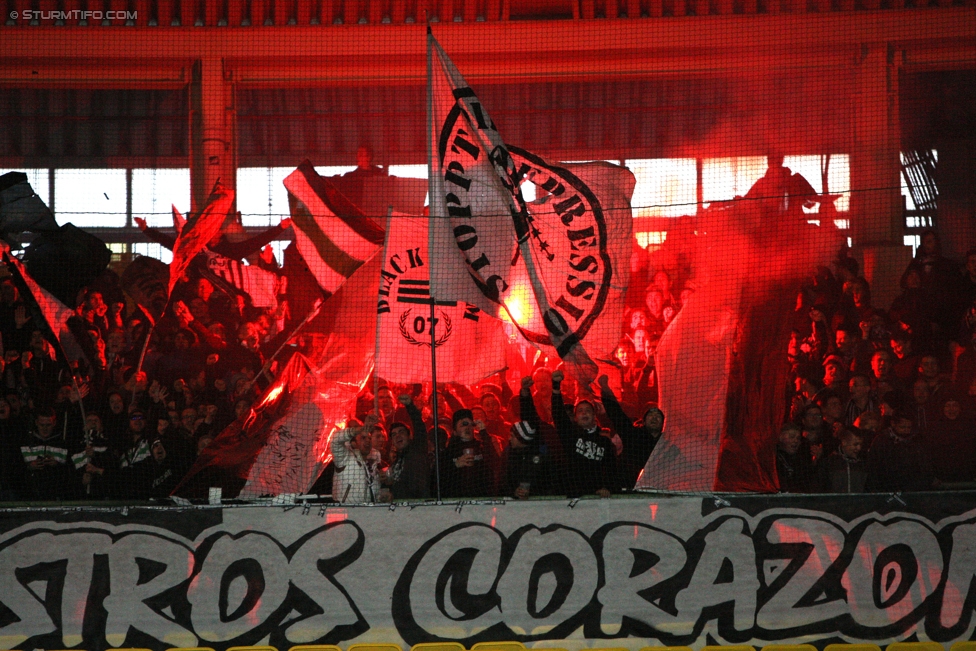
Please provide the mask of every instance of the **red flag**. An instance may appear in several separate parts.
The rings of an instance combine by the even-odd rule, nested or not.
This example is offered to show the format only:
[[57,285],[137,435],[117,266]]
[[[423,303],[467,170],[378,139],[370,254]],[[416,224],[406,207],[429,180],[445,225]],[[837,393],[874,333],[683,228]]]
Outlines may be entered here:
[[234,192],[218,182],[209,198],[205,207],[198,215],[191,216],[186,222],[175,242],[170,270],[168,293],[171,295],[176,282],[180,279],[193,258],[218,234],[227,215],[230,211],[235,197]]

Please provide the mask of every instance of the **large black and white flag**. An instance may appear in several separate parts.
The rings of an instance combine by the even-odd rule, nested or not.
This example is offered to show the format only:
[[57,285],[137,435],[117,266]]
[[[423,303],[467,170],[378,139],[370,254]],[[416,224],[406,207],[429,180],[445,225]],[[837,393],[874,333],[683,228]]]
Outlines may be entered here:
[[[632,221],[630,201],[636,179],[626,168],[606,163],[555,166],[532,154],[506,146],[488,112],[430,33],[428,37],[429,180],[431,221],[430,250],[436,253],[431,271],[431,290],[437,299],[463,300],[497,316],[505,312],[531,342],[554,346],[559,357],[570,363],[581,380],[595,379],[595,359],[609,358],[619,341],[624,294],[628,283]],[[537,185],[539,199],[527,205],[519,188],[525,181]]]

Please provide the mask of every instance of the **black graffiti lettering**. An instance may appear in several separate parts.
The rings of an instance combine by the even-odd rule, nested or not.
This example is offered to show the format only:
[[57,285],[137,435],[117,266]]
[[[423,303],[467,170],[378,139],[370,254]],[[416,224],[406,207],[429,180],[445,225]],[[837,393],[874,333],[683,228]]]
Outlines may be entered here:
[[822,584],[827,571],[837,560],[844,546],[844,532],[834,524],[822,520],[809,518],[781,518],[772,522],[766,537],[768,543],[780,551],[775,556],[764,559],[763,568],[767,590],[773,594],[759,607],[756,618],[757,626],[770,630],[810,625],[846,614],[847,606],[842,597],[812,600],[810,596],[823,591],[823,587],[817,589],[818,584]]
[[477,231],[473,226],[466,224],[462,224],[453,228],[453,233],[460,249],[465,252],[470,250],[477,245],[478,240]]
[[605,585],[599,589],[598,598],[602,605],[601,626],[610,635],[619,635],[628,619],[646,624],[649,630],[642,632],[646,637],[654,630],[663,630],[676,621],[675,613],[666,610],[662,602],[669,594],[667,582],[678,574],[686,564],[688,555],[681,541],[675,535],[638,523],[615,523],[607,528],[602,541],[602,554],[605,577]]
[[[237,538],[224,534],[219,535],[201,563],[200,571],[192,580],[187,592],[187,599],[191,605],[193,627],[203,639],[213,642],[221,642],[237,638],[265,621],[285,600],[289,584],[286,558],[279,544],[269,537],[259,534],[246,533]],[[228,599],[231,592],[236,596],[235,600]]]
[[60,560],[60,551],[55,543],[55,536],[47,532],[26,536],[10,544],[0,551],[0,600],[13,614],[16,619],[0,628],[0,633],[8,648],[16,648],[30,638],[55,632],[58,628],[45,608],[43,591],[39,594],[27,588],[27,584],[34,583],[31,568],[40,564]]
[[735,631],[746,631],[753,627],[755,614],[756,596],[759,584],[755,563],[755,552],[752,540],[745,532],[745,522],[731,517],[704,537],[705,547],[696,565],[689,585],[678,593],[675,602],[679,615],[673,631],[689,635],[705,610],[721,606],[727,607],[731,604],[733,626]]
[[[574,616],[589,604],[596,590],[598,578],[597,562],[592,548],[585,537],[570,529],[559,527],[543,530],[530,527],[518,536],[513,536],[515,548],[497,588],[501,610],[504,614],[506,627],[531,631],[540,626],[554,626]],[[546,595],[540,594],[540,584],[544,577],[548,577]]]
[[407,252],[411,268],[416,268],[425,265],[420,253],[422,247],[416,247],[418,248],[408,249]]
[[378,302],[377,314],[383,314],[390,313],[391,311],[388,299],[380,299]]
[[[105,628],[106,638],[112,646],[122,646],[131,626],[156,639],[180,646],[197,646],[197,637],[148,604],[150,600],[184,582],[190,573],[190,547],[158,536],[142,534],[131,534],[122,537],[113,544],[109,556],[110,594],[105,598],[104,605],[107,615]],[[146,581],[144,568],[149,562],[157,573]]]
[[946,579],[938,614],[938,621],[941,626],[948,629],[964,624],[968,626],[971,610],[964,610],[964,604],[971,604],[976,587],[976,547],[972,543],[976,538],[976,523],[959,524],[951,530],[952,554],[946,567]]
[[284,635],[292,644],[307,644],[321,640],[341,627],[349,628],[351,632],[364,632],[368,626],[360,613],[338,582],[335,575],[360,557],[364,548],[365,537],[361,529],[353,523],[347,521],[329,525],[313,534],[302,543],[289,562],[289,573],[292,584],[312,600],[319,612],[288,623]]
[[[566,290],[572,297],[577,298],[581,297],[585,300],[591,300],[594,294],[596,288],[596,284],[590,281],[584,281],[577,278],[576,276],[570,275],[566,284]],[[574,280],[577,283],[574,285]]]
[[473,143],[461,136],[469,135],[464,130],[459,129],[454,139],[451,149],[454,153],[460,154],[459,148],[467,153],[472,159],[477,160],[480,155],[480,149]]
[[449,217],[472,218],[472,212],[470,206],[464,206],[448,205],[448,211]]
[[564,296],[560,296],[555,303],[555,306],[558,307],[564,311],[574,319],[578,321],[584,315],[584,310],[572,304]]
[[[923,603],[936,590],[943,572],[942,553],[934,533],[921,522],[902,520],[890,523],[875,522],[865,528],[858,542],[858,552],[851,557],[844,579],[850,611],[856,623],[874,632],[888,630],[903,630],[904,624],[918,618]],[[900,589],[904,582],[908,589]]]
[[[586,256],[579,260],[580,256],[574,254],[570,256],[570,267],[579,273],[585,271],[588,273],[592,274],[597,272],[599,268],[596,258],[592,256]],[[575,260],[579,259],[578,262]]]
[[445,181],[450,182],[462,188],[466,191],[470,191],[471,180],[460,175],[464,173],[464,168],[460,163],[453,161],[447,166],[447,170],[445,173]]

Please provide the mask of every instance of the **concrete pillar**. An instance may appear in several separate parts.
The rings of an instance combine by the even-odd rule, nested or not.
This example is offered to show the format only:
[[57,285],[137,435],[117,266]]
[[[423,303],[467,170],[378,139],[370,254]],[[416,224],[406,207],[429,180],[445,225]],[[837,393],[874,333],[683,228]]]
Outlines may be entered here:
[[218,178],[222,184],[236,191],[236,156],[234,135],[236,126],[232,85],[224,76],[222,60],[217,57],[208,57],[198,61],[195,66],[191,88],[191,146],[191,210],[196,213],[203,207]]
[[886,308],[898,293],[900,276],[910,259],[910,250],[903,245],[904,220],[900,186],[900,137],[897,53],[885,43],[864,45],[855,70],[855,86],[853,96],[853,133],[850,164],[851,174],[851,218],[855,255],[860,258],[877,306]]

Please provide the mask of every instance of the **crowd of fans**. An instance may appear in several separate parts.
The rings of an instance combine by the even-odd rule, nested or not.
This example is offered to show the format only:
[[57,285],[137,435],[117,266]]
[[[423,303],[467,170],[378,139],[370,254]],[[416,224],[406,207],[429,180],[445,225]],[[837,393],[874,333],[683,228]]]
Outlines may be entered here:
[[[0,500],[125,500],[166,499],[203,449],[229,424],[246,413],[275,374],[271,361],[295,323],[283,299],[277,308],[255,308],[244,294],[220,283],[196,263],[175,289],[168,314],[155,321],[123,294],[116,275],[108,272],[81,292],[70,329],[86,343],[87,358],[71,371],[55,353],[54,340],[34,302],[12,276],[0,281],[0,332],[3,348],[0,412]],[[526,368],[504,372],[472,387],[450,384],[438,386],[436,424],[431,409],[431,386],[368,382],[360,399],[352,425],[332,436],[333,461],[311,491],[345,502],[449,498],[608,495],[632,489],[666,425],[657,401],[654,351],[659,339],[693,291],[693,284],[673,269],[658,268],[640,279],[629,293],[622,338],[612,365],[605,366],[595,387],[581,386],[557,361],[543,358]],[[942,256],[936,234],[928,232],[902,279],[903,292],[886,311],[872,305],[869,286],[851,257],[839,257],[831,269],[823,268],[798,297],[790,351],[796,392],[783,398],[791,413],[778,441],[777,468],[783,492],[854,492],[929,489],[975,479],[976,412],[976,251],[969,253],[964,271]],[[227,232],[209,247],[288,276],[263,249],[289,226],[285,223],[260,235],[227,243]],[[167,244],[159,234],[144,228],[149,238]]]
[[923,233],[919,250],[900,278],[901,291],[886,311],[873,304],[869,285],[852,258],[838,258],[834,274],[824,268],[798,298],[790,348],[795,392],[791,399],[791,418],[782,428],[776,457],[781,490],[789,492],[892,492],[964,486],[976,479],[976,248],[967,252],[964,268],[943,256],[936,232]]

